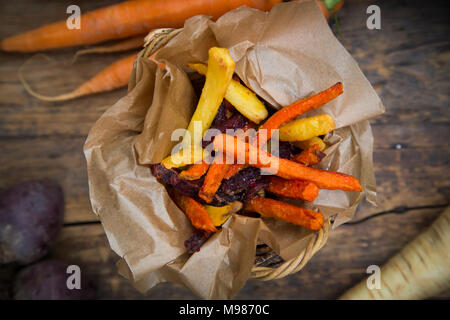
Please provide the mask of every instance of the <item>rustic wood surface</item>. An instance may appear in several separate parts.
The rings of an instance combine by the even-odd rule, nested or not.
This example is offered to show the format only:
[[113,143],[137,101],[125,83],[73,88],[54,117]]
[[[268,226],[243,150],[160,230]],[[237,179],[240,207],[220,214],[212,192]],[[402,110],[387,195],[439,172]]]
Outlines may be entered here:
[[[362,203],[355,219],[400,206],[414,207],[449,203],[450,197],[449,160],[450,152],[449,69],[450,58],[449,43],[448,1],[435,1],[428,6],[422,1],[379,1],[347,0],[343,10],[339,13],[340,31],[339,39],[359,63],[362,69],[381,97],[387,109],[386,114],[371,121],[375,138],[374,160],[379,193],[379,206],[374,208]],[[85,161],[82,147],[90,127],[106,108],[127,92],[123,89],[62,103],[48,103],[39,101],[28,95],[18,81],[17,70],[26,60],[36,61],[26,69],[26,75],[35,87],[43,92],[55,94],[69,90],[99,70],[125,54],[106,54],[80,58],[75,64],[70,65],[75,49],[65,49],[47,53],[54,61],[27,54],[0,53],[0,190],[23,180],[48,177],[57,181],[64,187],[66,202],[65,225],[51,255],[81,266],[83,271],[97,280],[100,299],[186,299],[195,298],[187,289],[171,284],[163,284],[143,296],[116,273],[115,263],[118,258],[110,249],[101,226],[90,209]],[[401,215],[387,215],[359,224],[339,227],[332,232],[328,243],[301,272],[280,280],[265,282],[250,280],[235,298],[242,299],[333,299],[365,276],[365,269],[371,264],[381,265],[434,220],[442,210],[438,209],[409,210]],[[44,1],[21,0],[17,1],[0,1],[0,38],[30,29],[44,23],[66,18],[66,9],[73,1],[48,0]],[[371,4],[377,4],[381,7],[382,30],[367,30],[366,25],[366,7]],[[115,1],[103,0],[97,1],[77,0],[83,12],[110,4]],[[12,274],[9,268],[0,271],[0,281]],[[450,292],[444,292],[440,298],[450,298]]]

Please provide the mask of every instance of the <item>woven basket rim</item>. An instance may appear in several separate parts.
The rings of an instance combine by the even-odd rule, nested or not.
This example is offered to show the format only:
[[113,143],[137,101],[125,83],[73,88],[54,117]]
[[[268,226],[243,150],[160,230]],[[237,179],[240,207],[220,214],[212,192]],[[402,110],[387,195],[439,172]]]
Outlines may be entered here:
[[[262,267],[254,265],[251,271],[251,278],[266,281],[275,279],[279,279],[299,271],[303,268],[316,252],[320,250],[326,243],[331,226],[331,220],[327,219],[322,227],[319,231],[315,232],[315,236],[311,238],[307,246],[294,258],[283,262],[278,267]],[[136,59],[141,58],[147,58],[168,43],[181,32],[183,28],[176,29],[170,28],[153,29],[145,38],[144,48],[138,55]]]

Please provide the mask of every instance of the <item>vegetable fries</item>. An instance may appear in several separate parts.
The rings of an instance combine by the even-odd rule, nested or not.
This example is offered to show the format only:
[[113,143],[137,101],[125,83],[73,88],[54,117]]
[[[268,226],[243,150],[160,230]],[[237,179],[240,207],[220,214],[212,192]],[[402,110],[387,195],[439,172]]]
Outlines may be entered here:
[[[224,97],[234,72],[235,64],[228,51],[228,49],[214,47],[209,50],[209,57],[205,83],[196,109],[192,117],[187,130],[194,138],[191,142],[192,145],[200,145],[204,133],[210,126],[213,121],[215,116]],[[194,137],[194,129],[195,121],[201,122],[202,129],[201,136]]]
[[312,146],[317,145],[319,146],[319,150],[322,151],[326,148],[326,144],[325,143],[321,138],[317,137],[314,137],[307,140],[301,141],[296,141],[292,143],[297,147],[301,149],[307,149]]
[[[209,57],[205,83],[197,106],[188,126],[187,131],[182,142],[183,150],[191,150],[201,146],[202,139],[205,132],[211,125],[223,99],[234,72],[235,64],[227,49],[214,47],[209,50]],[[184,156],[182,151],[178,159],[182,161],[173,161],[176,159],[165,159],[161,162],[166,168],[175,167],[179,167],[196,162],[191,160],[201,160],[199,159],[194,159],[190,156]],[[196,123],[201,123],[201,132],[196,134],[195,129]]]
[[207,231],[212,232],[216,232],[217,230],[212,220],[206,210],[202,205],[192,198],[184,195],[176,194],[175,197],[175,201],[181,209],[188,217],[195,228],[199,230]]
[[[257,98],[256,94],[243,85],[239,81],[233,80],[231,81],[225,95],[225,99],[231,103],[239,112],[253,122],[258,124],[268,116],[268,113],[263,103]],[[195,70],[202,75],[206,75],[207,66],[203,64],[199,63],[197,64],[189,64],[189,68],[190,67]]]
[[303,226],[312,230],[319,230],[323,226],[324,220],[321,213],[311,210],[299,207],[283,202],[267,198],[256,197],[247,204],[246,209],[260,214],[264,217],[271,217],[276,218],[298,225]]
[[242,203],[238,201],[229,204],[221,207],[217,207],[208,205],[204,205],[204,206],[215,226],[218,227],[225,223],[231,215],[233,213],[237,212],[242,209]]
[[[277,111],[260,126],[255,134],[245,137],[239,134],[229,135],[227,129],[240,129],[247,134],[246,130],[256,128],[258,124],[267,117],[268,113],[263,103],[247,88],[238,81],[233,79],[234,63],[226,49],[212,48],[209,52],[208,65],[200,64],[189,64],[191,68],[207,76],[198,105],[190,122],[187,135],[194,136],[194,122],[201,121],[201,136],[195,137],[192,141],[185,136],[183,140],[183,147],[188,150],[195,150],[197,155],[181,152],[166,158],[160,164],[152,165],[152,173],[175,191],[175,201],[189,218],[197,231],[184,243],[189,253],[195,252],[229,217],[233,213],[238,213],[242,210],[258,213],[264,218],[274,218],[317,231],[323,226],[324,220],[322,213],[263,196],[267,193],[280,197],[313,202],[318,195],[320,189],[340,190],[362,192],[362,186],[356,178],[346,174],[309,167],[320,162],[324,155],[325,143],[318,136],[332,131],[335,127],[333,119],[328,114],[294,120],[299,116],[311,110],[318,108],[336,98],[343,93],[342,83],[338,83],[312,96],[300,100]],[[266,151],[267,145],[275,143],[272,136],[275,129],[279,129],[281,140],[289,141],[280,145],[280,157],[275,156]],[[212,143],[215,153],[212,160],[206,150],[209,143],[203,135],[213,122],[218,133]],[[223,105],[218,113],[219,107],[225,98],[233,107]],[[301,148],[302,152],[295,154],[293,145]],[[179,168],[187,165],[191,165],[182,170],[168,169],[174,167]],[[269,172],[272,176],[262,175],[261,171]],[[229,159],[236,161],[232,164],[228,163]]]
[[281,127],[279,132],[280,136],[280,140],[285,141],[298,141],[307,140],[317,136],[324,135],[329,132],[335,129],[334,119],[330,116],[325,114],[316,116],[294,120]]
[[[341,173],[308,167],[296,162],[280,158],[270,154],[265,151],[245,142],[225,134],[221,134],[216,137],[214,141],[214,149],[219,152],[225,153],[229,156],[244,160],[248,164],[255,167],[268,170],[271,168],[278,167],[278,171],[274,174],[285,179],[297,179],[309,181],[314,183],[321,189],[352,191],[362,192],[362,187],[358,180],[352,176]],[[254,154],[256,159],[251,159]],[[243,149],[243,153],[239,152]]]
[[304,150],[299,154],[294,156],[292,159],[294,161],[308,166],[317,164],[325,157],[324,153],[320,151],[320,146],[318,145],[314,145]]

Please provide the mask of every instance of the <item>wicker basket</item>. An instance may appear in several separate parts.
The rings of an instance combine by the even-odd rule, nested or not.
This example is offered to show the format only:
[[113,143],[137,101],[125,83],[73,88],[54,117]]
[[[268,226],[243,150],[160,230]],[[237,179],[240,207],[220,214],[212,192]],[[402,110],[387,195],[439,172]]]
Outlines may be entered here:
[[[317,251],[323,247],[327,240],[331,224],[330,218],[328,219],[320,230],[315,233],[315,235],[297,257],[286,262],[270,248],[265,245],[257,245],[256,252],[255,262],[252,270],[251,277],[263,281],[282,278],[290,274],[296,273],[301,270]],[[147,35],[145,39],[144,49],[137,56],[147,58],[157,50],[164,46],[173,38],[183,30],[181,29],[164,28],[154,30]]]

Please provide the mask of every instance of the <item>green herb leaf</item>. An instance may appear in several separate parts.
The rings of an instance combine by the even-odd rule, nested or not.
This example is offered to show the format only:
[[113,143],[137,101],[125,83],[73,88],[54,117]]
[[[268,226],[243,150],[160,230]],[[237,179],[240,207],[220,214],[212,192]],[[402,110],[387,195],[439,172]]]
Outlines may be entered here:
[[333,9],[335,5],[339,3],[342,0],[323,0],[323,1],[328,9],[331,10]]

